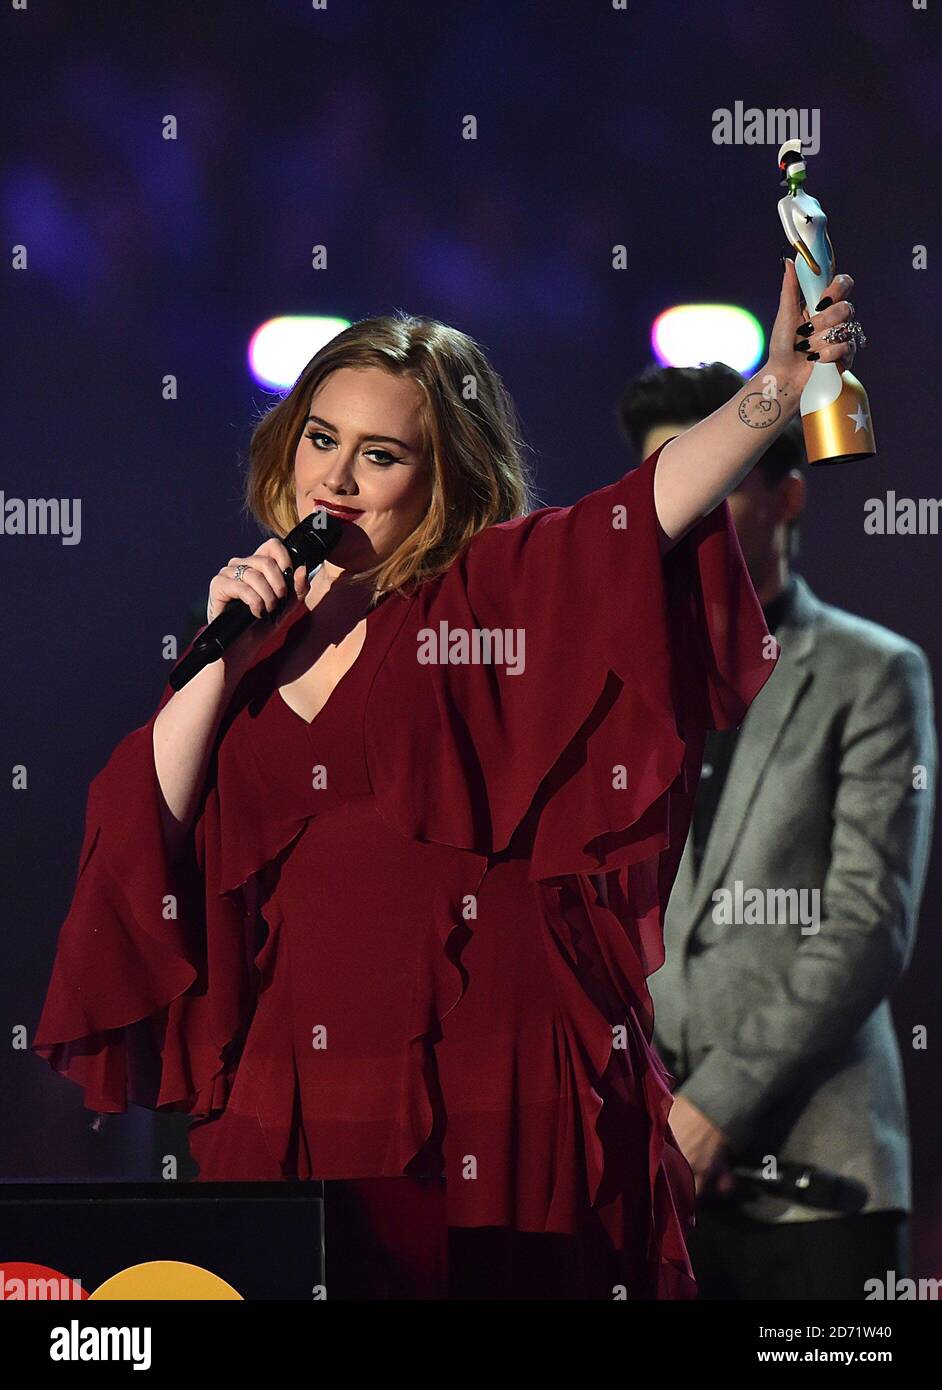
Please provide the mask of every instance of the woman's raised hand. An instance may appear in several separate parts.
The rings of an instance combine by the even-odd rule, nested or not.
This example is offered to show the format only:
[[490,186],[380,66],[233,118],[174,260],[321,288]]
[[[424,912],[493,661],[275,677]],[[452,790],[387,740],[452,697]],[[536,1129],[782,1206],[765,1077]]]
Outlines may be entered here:
[[794,262],[786,257],[779,307],[769,342],[769,370],[781,379],[792,381],[799,391],[803,388],[816,361],[836,363],[841,370],[850,369],[855,359],[856,344],[853,340],[845,342],[827,342],[823,335],[830,329],[854,319],[854,306],[849,297],[854,285],[853,277],[842,273],[836,274],[826,289],[820,302],[826,306],[819,311],[815,305],[802,308],[801,292]]

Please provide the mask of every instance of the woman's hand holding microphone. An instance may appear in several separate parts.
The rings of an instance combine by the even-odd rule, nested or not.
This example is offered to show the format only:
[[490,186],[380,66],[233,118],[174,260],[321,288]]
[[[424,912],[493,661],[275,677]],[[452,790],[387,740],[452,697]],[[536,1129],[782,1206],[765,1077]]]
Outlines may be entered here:
[[[250,557],[232,557],[210,582],[207,606],[207,622],[212,622],[234,599],[243,601],[258,619],[273,618],[275,625],[293,608],[293,603],[283,601],[290,596],[289,585],[293,586],[294,595],[301,601],[306,597],[310,587],[306,567],[300,564],[292,570],[291,557],[282,541],[274,537],[264,541]],[[272,623],[256,622],[227,650],[222,659],[230,672],[239,672],[244,668],[257,648],[272,631]]]

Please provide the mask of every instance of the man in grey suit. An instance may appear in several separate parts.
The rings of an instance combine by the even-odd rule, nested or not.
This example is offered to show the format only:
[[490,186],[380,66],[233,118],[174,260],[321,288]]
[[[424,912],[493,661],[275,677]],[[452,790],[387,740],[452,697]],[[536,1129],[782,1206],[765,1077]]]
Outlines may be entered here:
[[[677,1083],[671,1127],[695,1174],[699,1203],[691,1256],[702,1298],[865,1298],[865,1280],[906,1274],[911,1197],[908,1126],[901,1060],[887,997],[910,961],[928,859],[937,756],[929,669],[922,649],[887,629],[824,603],[790,567],[798,518],[805,501],[801,426],[795,419],[728,500],[743,552],[769,627],[783,649],[776,670],[737,729],[709,732],[693,821],[666,915],[666,963],[649,981],[655,1005],[655,1045]],[[712,412],[742,388],[743,377],[720,362],[696,369],[652,369],[629,386],[619,407],[623,428],[641,456]],[[788,1163],[813,1166],[865,1186],[866,1204],[850,1215],[831,1188],[825,1209],[806,1204],[807,1188],[773,1196],[732,1169],[788,1179]]]

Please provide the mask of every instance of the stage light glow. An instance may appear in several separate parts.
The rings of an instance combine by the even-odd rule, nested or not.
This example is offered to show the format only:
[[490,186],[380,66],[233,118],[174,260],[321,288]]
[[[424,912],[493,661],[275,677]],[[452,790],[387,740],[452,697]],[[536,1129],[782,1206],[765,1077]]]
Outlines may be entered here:
[[682,304],[663,311],[654,321],[651,332],[651,343],[653,354],[661,366],[695,366],[715,361],[721,361],[747,375],[753,372],[761,360],[765,346],[765,334],[762,326],[752,313],[738,306],[719,304]]
[[288,390],[295,382],[304,368],[317,351],[349,325],[350,321],[342,318],[326,316],[287,315],[269,319],[252,334],[247,353],[249,369],[258,383],[271,390]]

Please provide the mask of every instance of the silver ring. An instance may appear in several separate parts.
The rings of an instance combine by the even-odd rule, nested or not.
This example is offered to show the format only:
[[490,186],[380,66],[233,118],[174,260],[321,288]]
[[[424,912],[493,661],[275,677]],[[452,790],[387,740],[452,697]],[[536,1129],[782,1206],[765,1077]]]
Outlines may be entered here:
[[861,324],[855,318],[841,324],[832,326],[822,334],[822,340],[829,343],[847,342],[853,340],[858,347],[864,347],[867,340]]
[[241,563],[235,567],[233,578],[237,581],[241,581],[244,574],[250,567],[247,563]]

